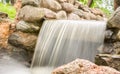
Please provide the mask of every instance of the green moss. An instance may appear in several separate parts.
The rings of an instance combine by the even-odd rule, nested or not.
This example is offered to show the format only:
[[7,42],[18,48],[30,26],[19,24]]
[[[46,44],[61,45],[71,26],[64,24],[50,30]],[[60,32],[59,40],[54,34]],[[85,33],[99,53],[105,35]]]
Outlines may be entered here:
[[14,19],[15,18],[16,12],[15,8],[9,4],[4,4],[0,2],[0,12],[4,12],[7,13],[10,19]]

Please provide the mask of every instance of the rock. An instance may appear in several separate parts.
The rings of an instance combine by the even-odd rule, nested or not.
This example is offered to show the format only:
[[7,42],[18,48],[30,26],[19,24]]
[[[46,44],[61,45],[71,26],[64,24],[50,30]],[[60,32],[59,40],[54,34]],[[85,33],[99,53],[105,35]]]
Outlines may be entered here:
[[7,18],[8,16],[8,14],[3,12],[0,12],[0,18]]
[[[120,55],[116,55],[104,54],[100,54],[96,56],[95,63],[99,65],[108,66],[112,67],[118,70],[119,72],[120,70]],[[107,74],[108,74],[108,73],[107,72]],[[112,73],[111,72],[111,74],[112,74]],[[114,73],[113,72],[113,74],[114,74]],[[119,73],[118,72],[118,74],[119,74]]]
[[76,9],[72,12],[75,14],[82,18],[83,18],[85,14],[84,15],[84,11],[79,9]]
[[104,16],[103,12],[99,9],[97,8],[93,8],[95,9],[90,9],[91,12],[96,15]]
[[67,0],[68,3],[74,4],[76,0]]
[[39,8],[31,6],[24,6],[20,11],[18,15],[18,18],[25,20],[23,21],[32,22],[39,21],[43,19],[45,15],[44,14],[44,9],[43,8]]
[[[97,19],[97,15],[96,17],[93,13],[89,13],[90,19],[92,20],[96,20]],[[103,19],[103,18],[102,17],[102,19]]]
[[90,62],[86,60],[80,59],[78,59],[74,61],[70,63],[69,63],[66,65],[64,65],[55,69],[52,73],[53,74],[120,74],[120,72],[112,68],[103,66],[98,66],[93,63]]
[[89,14],[90,13],[85,12],[82,14],[84,14],[83,18],[87,20],[90,20],[91,18]]
[[45,15],[45,19],[56,19],[56,13],[49,9],[45,8],[44,9]]
[[50,9],[54,11],[58,11],[62,9],[61,5],[56,1],[54,0],[40,0],[40,7],[46,8]]
[[120,16],[119,18],[120,14],[120,7],[118,7],[116,11],[114,13],[110,18],[111,19],[109,19],[107,24],[108,28],[116,28],[120,29],[120,21],[119,23],[120,19]]
[[74,7],[71,3],[63,3],[61,4],[63,9],[64,10],[69,13],[73,11],[74,11],[75,8]]
[[113,44],[113,49],[114,47],[113,51],[115,55],[116,54],[120,55],[120,42],[119,41],[114,43]]
[[28,33],[39,33],[40,28],[41,24],[40,27],[38,23],[31,23],[23,21],[19,21],[16,26],[16,28],[19,32],[20,31]]
[[27,33],[20,32],[16,32],[12,34],[9,36],[8,42],[10,43],[10,44],[19,48],[25,49],[29,51],[34,51],[34,50],[36,43],[37,37],[38,36]]
[[80,20],[80,17],[77,15],[73,13],[72,13],[68,15],[68,20]]
[[102,16],[98,15],[96,17],[97,19],[95,20],[104,20],[104,18]]
[[61,3],[67,2],[67,0],[55,0]]
[[37,0],[22,0],[22,7],[26,5],[30,5],[33,6],[38,7],[39,5]]
[[118,41],[119,39],[120,41],[120,30],[119,30],[116,36]]
[[60,11],[58,12],[56,17],[58,18],[56,19],[67,19],[67,13],[64,11]]
[[75,5],[74,6],[78,9],[80,5],[81,5],[83,4],[79,1],[75,1]]

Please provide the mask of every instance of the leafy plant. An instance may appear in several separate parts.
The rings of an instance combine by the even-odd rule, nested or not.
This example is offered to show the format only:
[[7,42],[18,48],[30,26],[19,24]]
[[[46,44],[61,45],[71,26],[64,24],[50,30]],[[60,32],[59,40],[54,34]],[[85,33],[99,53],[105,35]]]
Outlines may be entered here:
[[7,13],[10,19],[14,19],[15,18],[16,12],[15,8],[9,4],[4,4],[0,2],[0,12],[4,12]]

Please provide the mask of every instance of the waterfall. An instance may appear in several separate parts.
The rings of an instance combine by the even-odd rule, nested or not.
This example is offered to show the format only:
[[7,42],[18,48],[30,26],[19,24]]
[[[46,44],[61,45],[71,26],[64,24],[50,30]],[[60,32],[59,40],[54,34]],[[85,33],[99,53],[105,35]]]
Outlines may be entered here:
[[34,55],[31,70],[32,68],[32,74],[50,74],[50,71],[55,67],[65,64],[74,60],[77,58],[85,59],[89,60],[93,62],[94,60],[95,55],[98,53],[98,47],[103,44],[105,31],[106,27],[106,23],[103,21],[83,21],[63,20],[46,20],[43,24],[38,38],[37,43],[35,50],[35,54]]

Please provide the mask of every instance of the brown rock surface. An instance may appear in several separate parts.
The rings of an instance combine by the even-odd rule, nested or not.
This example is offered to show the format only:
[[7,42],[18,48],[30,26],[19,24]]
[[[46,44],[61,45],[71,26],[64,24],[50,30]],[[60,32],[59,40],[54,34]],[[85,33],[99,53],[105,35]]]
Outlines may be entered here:
[[72,62],[67,64],[68,65],[64,65],[60,67],[59,67],[52,72],[52,74],[120,74],[120,72],[112,68],[103,66],[98,66],[93,63],[90,62],[86,60],[80,59],[78,59]]
[[[96,56],[96,59],[95,63],[99,65],[109,66],[118,70],[119,72],[120,70],[120,55],[114,54],[115,55],[105,54],[100,54]],[[109,74],[109,73],[108,72],[108,74]]]
[[33,51],[34,50],[37,38],[37,36],[35,35],[31,35],[33,34],[19,32],[14,32],[16,33],[11,34],[8,41],[10,44],[19,48],[25,49],[31,51]]
[[10,25],[11,23],[10,22],[6,20],[7,21],[3,20],[0,20],[0,47],[6,47],[7,45],[8,38],[10,33]]

